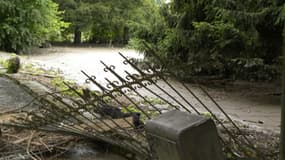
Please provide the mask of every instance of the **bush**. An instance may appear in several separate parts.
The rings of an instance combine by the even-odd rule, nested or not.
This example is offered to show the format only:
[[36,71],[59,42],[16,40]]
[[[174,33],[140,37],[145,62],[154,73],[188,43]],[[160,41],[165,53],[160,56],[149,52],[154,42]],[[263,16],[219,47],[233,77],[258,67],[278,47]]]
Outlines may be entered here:
[[148,53],[155,53],[159,56],[163,64],[180,78],[186,80],[191,80],[193,76],[211,76],[220,77],[224,76],[228,78],[241,79],[253,81],[262,80],[272,80],[281,73],[275,60],[282,54],[282,37],[284,16],[279,13],[285,2],[278,4],[271,1],[247,1],[240,3],[240,1],[231,1],[229,4],[228,1],[178,1],[175,0],[170,3],[160,7],[161,12],[160,21],[154,21],[152,25],[141,27],[141,32],[135,35],[130,43],[136,49],[142,52],[146,55],[146,60],[154,64],[158,64],[155,58],[150,57]]
[[241,58],[235,58],[237,59],[232,59],[227,63],[226,68],[226,72],[224,73],[226,77],[230,77],[234,79],[240,79],[252,81],[269,81],[274,79],[280,75],[281,75],[281,70],[277,64],[275,65],[271,65],[265,64],[263,59],[259,58],[253,58],[249,59]]
[[20,67],[20,58],[18,56],[14,56],[10,58],[7,60],[7,73],[17,73]]

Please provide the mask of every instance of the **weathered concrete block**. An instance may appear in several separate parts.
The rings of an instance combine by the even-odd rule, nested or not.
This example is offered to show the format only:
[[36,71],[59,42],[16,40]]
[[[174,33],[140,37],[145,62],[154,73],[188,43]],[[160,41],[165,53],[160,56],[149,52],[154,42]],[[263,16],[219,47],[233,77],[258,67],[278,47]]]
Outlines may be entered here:
[[224,157],[222,153],[221,146],[218,139],[217,129],[213,121],[209,118],[194,115],[179,111],[170,111],[154,119],[147,122],[146,127],[147,134],[153,155],[155,159],[162,160],[224,160]]

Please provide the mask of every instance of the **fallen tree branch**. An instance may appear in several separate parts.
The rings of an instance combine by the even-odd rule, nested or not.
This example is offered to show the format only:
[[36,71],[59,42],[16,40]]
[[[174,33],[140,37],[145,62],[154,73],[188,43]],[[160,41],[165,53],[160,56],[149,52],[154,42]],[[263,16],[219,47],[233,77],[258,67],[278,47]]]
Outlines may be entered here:
[[41,158],[37,156],[37,155],[32,153],[31,151],[30,153],[30,145],[32,141],[34,135],[36,131],[31,131],[31,135],[29,140],[27,144],[26,151],[27,154],[34,160],[41,160]]
[[48,146],[47,144],[43,142],[42,138],[39,138],[40,143],[50,152],[52,152],[52,151]]

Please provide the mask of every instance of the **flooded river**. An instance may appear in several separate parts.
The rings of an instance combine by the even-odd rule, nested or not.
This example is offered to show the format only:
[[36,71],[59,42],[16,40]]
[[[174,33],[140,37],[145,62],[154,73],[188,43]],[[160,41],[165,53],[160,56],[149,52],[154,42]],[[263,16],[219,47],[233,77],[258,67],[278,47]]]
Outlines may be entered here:
[[139,54],[134,50],[130,49],[118,48],[110,48],[104,47],[88,48],[54,47],[55,48],[43,49],[36,49],[33,55],[25,56],[25,60],[26,62],[39,64],[46,68],[60,69],[64,74],[65,78],[74,80],[78,83],[83,84],[85,83],[86,76],[80,72],[81,70],[85,72],[90,75],[96,75],[96,79],[100,82],[105,81],[105,76],[112,80],[114,77],[103,71],[104,67],[101,61],[102,61],[108,65],[112,65],[116,66],[116,72],[121,73],[119,74],[124,74],[124,70],[127,70],[132,73],[133,69],[129,66],[123,64],[123,58],[118,54],[119,52],[130,58],[143,58],[143,55]]

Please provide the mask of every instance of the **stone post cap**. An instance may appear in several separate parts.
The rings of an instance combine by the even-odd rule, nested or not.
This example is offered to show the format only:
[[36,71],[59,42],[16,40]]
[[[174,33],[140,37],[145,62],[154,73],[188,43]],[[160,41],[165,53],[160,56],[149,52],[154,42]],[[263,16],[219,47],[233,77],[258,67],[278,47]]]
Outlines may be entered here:
[[195,128],[195,127],[207,122],[207,121],[211,121],[211,119],[196,115],[176,110],[173,110],[159,116],[147,122],[145,127],[149,132],[150,133],[156,136],[167,138],[168,140],[177,141],[179,137],[179,135],[183,134],[183,132],[187,130],[191,130],[191,128]]

